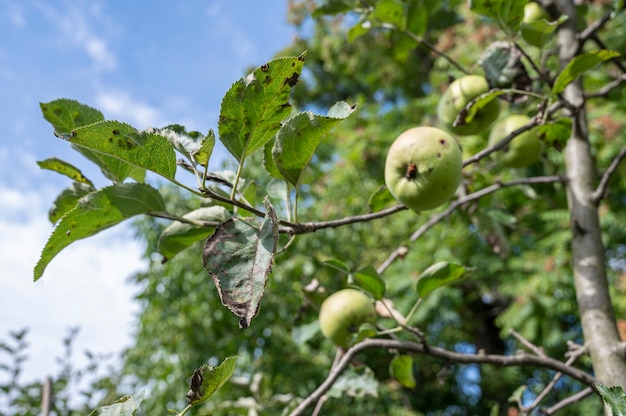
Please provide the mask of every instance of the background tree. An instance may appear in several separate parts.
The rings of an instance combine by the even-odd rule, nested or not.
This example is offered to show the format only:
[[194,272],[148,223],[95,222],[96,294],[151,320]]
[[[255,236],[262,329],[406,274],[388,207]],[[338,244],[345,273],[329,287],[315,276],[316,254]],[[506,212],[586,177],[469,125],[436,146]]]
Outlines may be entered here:
[[[597,397],[579,401],[595,391],[594,381],[626,387],[624,355],[614,316],[623,317],[625,213],[624,166],[624,73],[624,16],[621,2],[577,5],[568,1],[545,4],[553,24],[537,23],[542,32],[557,31],[541,49],[527,43],[517,34],[525,2],[445,2],[380,0],[371,2],[329,1],[321,5],[311,1],[291,2],[291,21],[301,29],[302,37],[280,54],[295,57],[307,50],[302,76],[287,78],[294,107],[323,113],[338,99],[357,104],[358,111],[341,113],[342,120],[319,144],[297,191],[297,219],[294,213],[296,195],[273,176],[270,151],[252,153],[243,165],[227,161],[214,184],[193,196],[195,186],[173,180],[157,168],[116,150],[110,152],[138,169],[113,178],[116,184],[130,177],[141,183],[143,168],[155,171],[175,183],[158,187],[165,204],[135,222],[138,237],[145,239],[149,269],[133,278],[144,288],[139,298],[142,306],[136,344],[125,353],[124,372],[131,390],[148,389],[141,411],[150,414],[184,404],[188,376],[202,363],[218,364],[226,356],[239,355],[234,381],[205,406],[216,414],[275,414],[295,409],[301,399],[326,414],[503,414],[516,411],[528,414],[541,405],[547,415],[567,404],[567,414],[600,414],[603,402]],[[398,206],[384,189],[383,166],[387,149],[400,132],[417,125],[438,125],[436,106],[451,80],[469,73],[484,73],[497,88],[482,98],[501,100],[503,115],[519,113],[531,116],[527,129],[538,125],[545,148],[540,161],[522,169],[503,169],[496,156],[505,143],[488,148],[486,136],[459,136],[465,162],[462,185],[452,201],[437,210],[417,214]],[[261,201],[267,194],[281,220],[273,269],[265,287],[261,310],[244,332],[234,329],[237,319],[223,306],[211,278],[202,269],[202,245],[218,224],[234,215],[249,218],[269,210]],[[347,352],[349,369],[319,332],[318,310],[323,297],[360,280],[358,275],[381,275],[393,308],[406,318],[416,303],[415,282],[426,268],[439,260],[464,265],[468,271],[463,279],[428,294],[401,330],[359,343]],[[96,147],[100,117],[82,108],[81,119],[63,124],[44,107],[44,113],[60,135],[84,148]],[[194,140],[202,136],[201,157],[212,136],[192,134],[173,128],[145,137],[121,131],[129,151],[166,135],[174,146],[193,155],[184,140],[172,140],[171,131]],[[389,371],[399,353],[407,353],[408,381]],[[332,366],[342,375],[331,390],[320,389]],[[218,137],[228,139],[231,113],[223,113]],[[388,315],[380,317],[379,328],[394,328],[398,323]],[[185,214],[212,206],[209,217],[191,218]],[[186,231],[182,234],[170,225],[173,218]],[[111,141],[116,139],[123,126],[114,126]],[[187,161],[178,167],[194,169]],[[346,219],[340,226],[328,221]]]

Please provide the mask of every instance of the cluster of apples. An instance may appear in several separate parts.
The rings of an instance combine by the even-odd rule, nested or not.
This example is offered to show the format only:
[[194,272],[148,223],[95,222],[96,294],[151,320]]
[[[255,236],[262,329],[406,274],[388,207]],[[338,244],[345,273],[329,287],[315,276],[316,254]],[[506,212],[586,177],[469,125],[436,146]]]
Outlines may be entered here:
[[[457,140],[452,136],[467,136],[483,134],[490,128],[488,145],[493,146],[530,121],[528,115],[512,114],[499,119],[501,107],[499,99],[493,99],[479,109],[469,122],[454,123],[464,113],[468,104],[489,91],[490,87],[486,78],[480,75],[466,75],[452,82],[442,96],[437,109],[438,118],[442,128],[423,126],[408,129],[399,135],[388,150],[384,174],[387,187],[396,200],[416,211],[432,210],[448,201],[456,192],[462,177],[462,153]],[[321,306],[319,320],[322,333],[336,345],[345,348],[349,345],[351,335],[358,332],[363,323],[375,324],[377,316],[373,301],[367,294],[355,289],[342,289],[326,298]],[[519,134],[497,153],[498,160],[504,167],[523,168],[538,161],[542,151],[542,144],[535,130],[531,129]],[[529,2],[525,8],[524,19],[520,27],[521,36],[531,45],[542,46],[546,40],[543,33],[535,23],[549,17],[539,3]]]
[[[449,200],[455,193],[461,181],[462,157],[458,142],[450,135],[467,136],[482,134],[490,129],[488,145],[493,146],[530,121],[528,116],[514,113],[500,118],[500,101],[495,98],[483,105],[475,113],[469,122],[465,122],[468,104],[491,89],[487,80],[483,75],[465,75],[452,82],[440,99],[437,110],[438,119],[442,128],[428,127],[417,127],[407,130],[398,136],[388,151],[385,167],[385,182],[394,198],[412,210],[419,211],[434,209]],[[519,134],[502,149],[496,153],[497,160],[504,166],[514,168],[524,168],[538,161],[542,151],[542,144],[535,128]],[[540,30],[536,28],[536,23],[548,18],[547,12],[537,3],[531,2],[526,4],[523,22],[520,27],[520,33],[527,42],[535,46],[542,46],[546,40]]]

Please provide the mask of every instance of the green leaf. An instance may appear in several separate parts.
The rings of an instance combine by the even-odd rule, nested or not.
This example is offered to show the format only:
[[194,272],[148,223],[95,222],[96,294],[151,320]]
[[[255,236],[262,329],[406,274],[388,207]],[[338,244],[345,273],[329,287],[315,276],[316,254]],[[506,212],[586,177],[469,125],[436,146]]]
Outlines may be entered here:
[[[169,260],[181,251],[197,242],[207,237],[214,232],[215,227],[195,225],[178,221],[174,221],[169,226],[165,228],[160,237],[158,243],[159,251],[164,257],[164,261]],[[199,223],[206,222],[213,222],[220,223],[231,217],[227,209],[221,206],[210,206],[208,207],[203,207],[185,214],[183,218]]]
[[397,202],[393,196],[385,185],[381,185],[371,194],[368,200],[368,206],[370,212],[375,212],[379,211],[383,209],[391,204]]
[[146,173],[145,169],[133,166],[120,159],[85,148],[76,145],[72,145],[73,149],[77,151],[89,160],[96,164],[100,169],[105,177],[115,183],[122,183],[126,178],[131,178],[138,182],[144,182]]
[[525,1],[513,0],[470,0],[470,9],[476,13],[496,21],[501,28],[510,33],[514,33],[517,32],[519,25],[523,18],[524,14],[524,7],[527,2]]
[[522,22],[520,25],[520,30],[525,31],[536,34],[539,42],[538,44],[541,48],[546,43],[559,26],[569,18],[565,15],[561,15],[558,19],[554,21],[550,21],[543,19],[538,20],[533,22]]
[[66,135],[76,128],[104,120],[104,117],[101,112],[93,108],[80,103],[78,101],[67,99],[59,99],[46,103],[40,103],[40,107],[44,117],[54,127],[56,135]]
[[363,15],[355,25],[354,25],[348,30],[347,35],[348,42],[352,43],[356,39],[361,36],[366,35],[373,26],[371,21],[367,15]]
[[326,2],[313,11],[312,16],[315,17],[320,17],[326,15],[335,15],[348,12],[352,10],[354,6],[354,1],[348,0],[326,0]]
[[75,207],[79,199],[88,194],[97,190],[91,185],[79,182],[74,182],[71,186],[62,191],[57,197],[53,203],[49,211],[49,220],[54,224],[64,215],[69,211]]
[[94,410],[90,413],[90,416],[130,416],[135,415],[140,406],[140,405],[144,398],[142,393],[130,396],[125,396],[121,398],[113,404],[99,407]]
[[216,367],[204,365],[194,371],[190,381],[189,389],[186,396],[187,400],[190,405],[196,405],[206,400],[224,385],[232,376],[236,366],[237,356],[226,357],[220,365]]
[[474,118],[479,110],[485,107],[493,100],[500,95],[506,94],[507,92],[503,90],[496,90],[494,89],[480,95],[468,103],[465,108],[460,111],[457,116],[453,122],[453,126],[465,125],[471,123]]
[[570,118],[563,117],[553,122],[544,124],[537,127],[537,133],[540,139],[544,142],[546,146],[550,146],[560,151],[564,148],[571,134],[572,126],[572,122]]
[[465,267],[447,262],[439,262],[432,265],[422,272],[418,278],[416,288],[419,295],[422,298],[427,296],[434,290],[457,280],[462,277],[465,271]]
[[384,280],[373,266],[367,266],[351,274],[355,284],[372,295],[375,300],[381,300],[384,296],[386,288]]
[[614,58],[620,56],[619,52],[607,50],[600,50],[581,54],[572,59],[557,77],[553,86],[553,94],[560,94],[565,88],[568,85],[584,73],[592,69],[599,64],[603,62]]
[[34,280],[38,280],[51,260],[64,248],[75,241],[91,236],[124,220],[140,214],[155,212],[165,212],[165,203],[157,190],[145,184],[133,183],[127,183],[107,187],[88,194],[79,199],[75,207],[64,215],[48,240],[44,248],[40,259],[34,269]]
[[64,161],[57,158],[50,158],[45,160],[36,162],[42,169],[46,169],[51,170],[66,176],[77,182],[79,182],[93,186],[93,183],[87,178],[83,175],[81,171],[69,163]]
[[[454,127],[471,123],[478,112],[485,107],[486,107],[499,96],[507,93],[509,91],[492,89],[492,90],[480,95],[468,103],[457,115],[457,116],[453,122]],[[485,111],[494,111],[489,109]]]
[[421,36],[425,34],[428,27],[428,8],[424,6],[423,2],[417,1],[409,1],[405,3],[405,21],[404,26],[406,30],[418,36]]
[[609,387],[596,382],[596,386],[604,401],[608,405],[611,410],[613,416],[626,416],[626,395],[623,390],[621,386],[613,386]]
[[240,318],[239,328],[247,328],[258,311],[268,277],[271,270],[278,237],[277,219],[273,208],[266,198],[265,204],[267,213],[263,221],[256,218],[231,218],[217,227],[214,234],[207,240],[203,253],[203,264],[205,269],[211,276],[217,287],[222,304]]
[[328,116],[322,116],[307,112],[298,113],[289,118],[277,133],[272,155],[278,170],[287,181],[296,187],[300,182],[305,168],[313,156],[316,148],[327,133],[339,122],[350,115],[354,110],[355,106],[350,106],[344,102],[337,102],[329,111]]
[[397,380],[401,385],[407,388],[412,388],[416,387],[416,380],[414,376],[413,369],[413,360],[412,356],[408,355],[400,355],[393,358],[390,364],[389,369],[391,376]]
[[350,266],[349,266],[344,262],[340,260],[336,259],[329,259],[322,262],[321,263],[326,266],[328,266],[346,274],[350,272]]
[[394,25],[404,31],[406,22],[404,14],[404,7],[402,2],[398,0],[380,0],[375,4],[373,12],[369,16],[381,23],[389,23]]
[[273,177],[277,179],[284,179],[283,175],[280,173],[272,155],[272,151],[275,141],[276,140],[271,140],[264,146],[263,161],[264,167],[267,172]]
[[127,124],[115,121],[103,121],[73,130],[69,137],[69,141],[74,144],[121,160],[130,165],[152,171],[168,179],[173,180],[176,172],[176,159],[173,147],[166,137],[157,134],[139,131]]
[[287,57],[275,59],[256,69],[251,73],[234,83],[222,100],[218,125],[219,138],[229,152],[241,163],[249,154],[262,147],[272,139],[281,126],[281,122],[291,113],[291,106],[289,98],[291,89],[297,82],[303,67],[305,57],[304,53],[297,57]]
[[318,318],[306,324],[292,327],[291,336],[295,344],[301,346],[305,345],[309,340],[313,339],[316,335],[320,333],[320,324]]

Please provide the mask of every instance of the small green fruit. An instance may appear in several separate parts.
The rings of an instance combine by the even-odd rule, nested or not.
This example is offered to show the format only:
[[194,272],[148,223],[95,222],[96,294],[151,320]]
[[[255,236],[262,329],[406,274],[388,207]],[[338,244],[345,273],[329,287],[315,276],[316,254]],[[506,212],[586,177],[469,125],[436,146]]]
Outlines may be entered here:
[[455,139],[446,132],[440,129],[432,127],[418,127],[407,130],[398,136],[389,149],[385,164],[385,180],[387,188],[397,200],[415,211],[420,211],[434,209],[449,200],[455,193],[461,181],[462,161],[461,152],[458,144]]
[[537,2],[530,2],[525,5],[523,19],[520,25],[520,32],[524,40],[531,45],[538,47],[542,47],[549,38],[549,34],[546,34],[542,29],[541,21],[549,21],[550,17],[546,10]]
[[354,289],[342,289],[326,298],[320,307],[319,320],[322,334],[336,345],[347,348],[350,335],[358,332],[360,326],[365,323],[375,324],[377,316],[374,305],[373,300],[361,291]]
[[472,100],[489,91],[489,85],[485,77],[478,75],[466,75],[452,82],[442,96],[438,104],[437,112],[439,121],[443,127],[455,134],[462,135],[471,135],[479,133],[487,129],[498,117],[500,109],[500,104],[498,100],[494,99],[478,111],[470,123],[453,126],[454,121],[458,115]]
[[[541,155],[542,149],[542,144],[537,134],[536,129],[531,129],[520,134],[510,141],[506,147],[497,155],[502,164],[509,167],[518,168],[522,168],[530,165],[538,161]],[[489,145],[492,146],[496,144],[511,133],[529,122],[530,118],[524,115],[511,115],[496,123],[489,136]]]

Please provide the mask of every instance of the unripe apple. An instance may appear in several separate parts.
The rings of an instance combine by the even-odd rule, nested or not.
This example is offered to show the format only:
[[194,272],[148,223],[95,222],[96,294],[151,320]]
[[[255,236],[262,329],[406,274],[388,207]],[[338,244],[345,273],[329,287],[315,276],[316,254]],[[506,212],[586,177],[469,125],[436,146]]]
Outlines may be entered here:
[[373,299],[357,289],[343,289],[332,294],[324,300],[320,308],[319,319],[322,334],[336,345],[346,348],[351,334],[358,333],[360,326],[365,323],[375,324],[377,317],[374,304]]
[[540,47],[548,40],[549,36],[542,31],[541,25],[536,23],[544,20],[549,21],[550,17],[546,10],[538,2],[528,2],[525,6],[523,19],[520,25],[520,32],[524,40],[533,46]]
[[[501,163],[506,166],[516,168],[522,168],[530,165],[538,161],[541,155],[542,149],[542,144],[537,134],[536,129],[531,129],[520,134],[511,140],[507,145],[497,156]],[[521,115],[511,115],[496,123],[489,136],[489,145],[493,146],[517,129],[527,124],[530,120],[529,116]]]
[[455,193],[461,180],[462,162],[461,152],[458,144],[455,139],[446,132],[438,128],[422,126],[409,129],[398,136],[389,149],[385,164],[385,180],[387,188],[396,199],[406,206],[416,211],[434,209],[449,200]]
[[500,104],[497,99],[493,99],[484,107],[477,111],[472,121],[466,124],[462,124],[455,126],[452,125],[458,115],[472,100],[489,91],[490,87],[486,78],[479,75],[467,75],[453,81],[448,88],[443,94],[438,104],[437,111],[439,121],[443,127],[455,134],[462,135],[471,135],[479,133],[487,129],[498,117],[500,109]]

